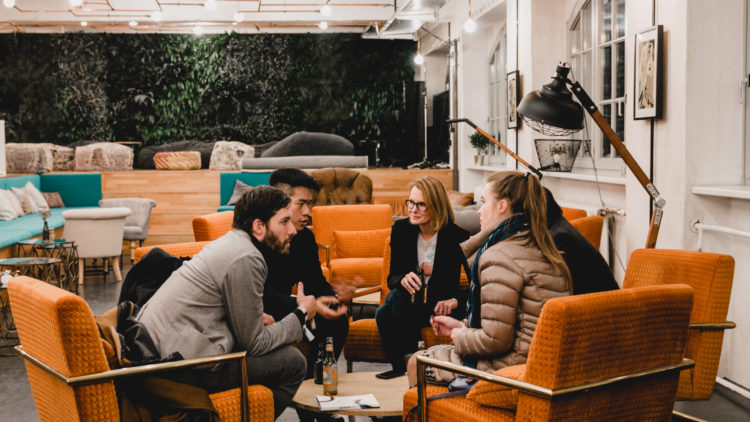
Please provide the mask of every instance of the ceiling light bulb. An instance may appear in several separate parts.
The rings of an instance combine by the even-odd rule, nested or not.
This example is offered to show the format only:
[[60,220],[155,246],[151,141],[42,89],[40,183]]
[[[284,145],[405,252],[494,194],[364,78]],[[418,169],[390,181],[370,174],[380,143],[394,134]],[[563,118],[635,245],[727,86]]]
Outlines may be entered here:
[[88,26],[88,22],[86,21],[82,21],[81,20],[80,25],[84,27]]
[[8,8],[11,8],[15,6],[15,0],[3,0],[3,5]]
[[234,15],[234,21],[237,23],[242,22],[244,19],[244,15],[243,13],[238,11]]
[[323,16],[329,16],[332,14],[332,10],[331,7],[326,4],[320,10],[320,14]]
[[163,16],[162,12],[157,11],[152,13],[151,14],[150,16],[152,20],[158,22],[162,20]]
[[70,5],[73,6],[81,6],[83,2],[83,0],[69,0]]
[[201,35],[203,32],[203,30],[201,26],[195,26],[193,29],[194,34],[199,35]]
[[134,27],[138,25],[138,22],[133,20],[132,19],[129,23],[129,26]]
[[216,1],[214,0],[207,0],[204,5],[207,9],[211,10],[215,10],[217,5]]
[[321,21],[318,26],[322,30],[326,30],[328,27],[328,23],[325,21]]
[[414,63],[418,65],[422,65],[424,62],[424,57],[419,53],[414,56]]
[[418,19],[416,19],[412,21],[413,28],[414,30],[418,30],[422,26],[423,22],[420,20]]
[[468,33],[473,33],[476,29],[477,26],[475,21],[471,18],[469,18],[464,22],[463,29]]

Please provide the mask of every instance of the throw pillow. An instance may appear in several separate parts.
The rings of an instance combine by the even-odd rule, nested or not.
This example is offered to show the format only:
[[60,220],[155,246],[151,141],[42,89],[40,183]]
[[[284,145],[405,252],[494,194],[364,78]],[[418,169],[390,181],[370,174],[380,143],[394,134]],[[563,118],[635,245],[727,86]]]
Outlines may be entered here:
[[10,191],[6,190],[0,190],[0,220],[5,221],[9,221],[23,215],[20,209],[20,203],[18,206],[19,209],[17,210],[15,205],[18,201],[14,193]]
[[20,217],[24,215],[22,206],[20,202],[14,193],[10,190],[4,190],[5,194],[5,197],[14,211],[16,217]]
[[374,258],[383,256],[385,241],[390,235],[391,228],[387,229],[358,231],[333,231],[335,256],[338,258],[363,257],[369,257]]
[[50,208],[64,208],[65,206],[59,192],[41,192],[41,194]]
[[11,189],[21,204],[23,211],[23,215],[34,213],[38,212],[38,208],[35,203],[32,199],[25,187],[21,188],[12,187]]
[[228,205],[235,205],[236,203],[244,192],[249,189],[252,189],[252,186],[250,186],[240,180],[236,180],[235,183],[234,190],[227,204]]
[[[485,381],[479,381],[471,389],[467,395],[466,398],[485,406],[512,410],[516,408],[518,399],[518,390],[513,388]],[[520,365],[515,365],[502,368],[493,373],[496,375],[523,381],[526,367],[525,363]]]
[[28,192],[31,197],[31,199],[35,204],[37,209],[40,208],[50,208],[39,190],[29,181],[23,188]]

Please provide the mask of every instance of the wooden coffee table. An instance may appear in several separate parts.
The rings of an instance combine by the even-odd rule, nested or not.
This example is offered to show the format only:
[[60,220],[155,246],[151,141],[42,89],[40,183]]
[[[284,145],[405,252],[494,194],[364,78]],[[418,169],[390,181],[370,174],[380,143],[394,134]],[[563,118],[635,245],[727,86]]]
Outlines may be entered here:
[[408,389],[408,381],[406,375],[388,380],[375,378],[376,372],[362,372],[346,373],[342,371],[338,375],[338,395],[352,395],[373,394],[380,404],[380,408],[354,409],[345,409],[329,412],[320,412],[315,396],[323,394],[323,385],[315,384],[313,379],[306,380],[302,383],[292,401],[292,405],[297,408],[319,413],[329,413],[341,415],[349,415],[352,421],[354,416],[368,416],[372,417],[401,416],[403,407],[403,396]]

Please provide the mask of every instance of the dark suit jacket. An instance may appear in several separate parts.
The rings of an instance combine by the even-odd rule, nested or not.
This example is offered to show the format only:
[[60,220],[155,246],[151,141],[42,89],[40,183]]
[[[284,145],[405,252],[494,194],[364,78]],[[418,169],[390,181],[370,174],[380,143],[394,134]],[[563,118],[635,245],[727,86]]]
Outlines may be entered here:
[[[469,233],[453,223],[449,223],[438,232],[437,242],[432,275],[428,284],[427,299],[428,309],[432,309],[438,301],[454,298],[458,299],[460,306],[462,301],[459,295],[459,279],[461,265],[466,261],[459,244],[469,238]],[[391,257],[389,273],[387,281],[390,289],[400,289],[405,290],[400,284],[401,279],[408,273],[417,270],[417,237],[419,233],[419,227],[409,223],[409,219],[405,218],[395,222],[392,227],[390,243],[391,247]]]
[[305,227],[292,238],[289,255],[282,255],[266,247],[259,248],[265,259],[268,269],[268,274],[263,293],[264,312],[274,317],[277,322],[297,307],[296,299],[290,296],[293,286],[299,282],[303,282],[305,293],[316,297],[325,296],[335,296],[334,291],[323,275],[319,259],[317,244],[313,233]]

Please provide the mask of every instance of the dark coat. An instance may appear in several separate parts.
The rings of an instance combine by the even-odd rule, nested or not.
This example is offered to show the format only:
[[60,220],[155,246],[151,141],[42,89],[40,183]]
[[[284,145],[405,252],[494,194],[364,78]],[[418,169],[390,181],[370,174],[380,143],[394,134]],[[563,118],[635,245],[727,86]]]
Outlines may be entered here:
[[[469,237],[469,233],[453,223],[450,223],[438,231],[438,235],[433,268],[433,273],[429,281],[429,287],[427,293],[427,309],[433,309],[438,301],[454,298],[458,299],[461,306],[462,301],[459,295],[459,285],[460,269],[465,260],[460,244]],[[390,267],[387,282],[390,289],[401,289],[405,291],[400,282],[407,273],[416,271],[418,265],[417,260],[417,243],[419,232],[419,226],[410,224],[409,219],[405,218],[395,222],[392,227],[390,242],[391,248],[391,256]]]
[[264,289],[263,300],[264,312],[274,317],[277,322],[293,311],[297,306],[296,299],[291,296],[293,286],[303,281],[305,294],[312,295],[317,298],[323,296],[335,296],[334,290],[326,280],[322,272],[318,254],[318,248],[314,234],[308,228],[304,228],[291,239],[290,254],[283,255],[263,245],[259,248],[265,259],[268,269],[268,274]]

